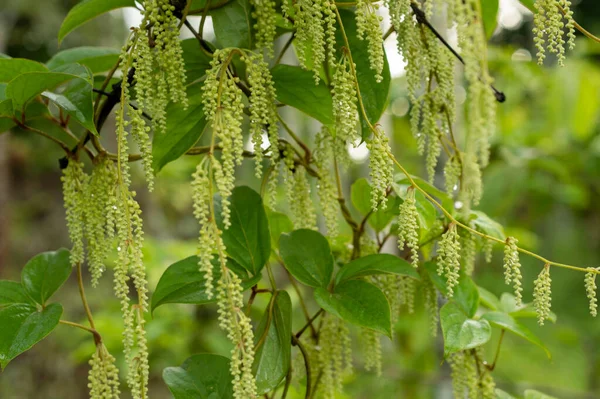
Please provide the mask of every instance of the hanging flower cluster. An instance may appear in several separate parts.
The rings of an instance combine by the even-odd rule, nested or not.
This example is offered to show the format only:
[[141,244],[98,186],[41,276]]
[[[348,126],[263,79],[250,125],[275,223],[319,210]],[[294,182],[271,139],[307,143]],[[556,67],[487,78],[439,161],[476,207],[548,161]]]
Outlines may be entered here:
[[534,305],[538,318],[538,322],[540,325],[544,325],[545,320],[549,318],[551,306],[551,287],[550,266],[546,264],[534,282]]
[[388,138],[383,131],[378,129],[373,135],[371,141],[366,144],[370,152],[370,158],[369,160],[371,184],[372,188],[371,195],[371,206],[375,212],[378,208],[383,209],[387,209],[387,191],[393,181],[393,165],[389,155],[391,152],[388,142]]
[[323,317],[323,323],[320,330],[318,345],[320,349],[318,353],[317,369],[318,373],[315,375],[322,374],[321,381],[318,387],[318,391],[324,399],[334,399],[337,393],[342,393],[343,378],[353,370],[352,362],[351,341],[348,328],[345,322],[335,316],[327,313]]
[[439,275],[445,275],[447,280],[446,285],[448,298],[452,298],[454,291],[453,289],[458,283],[460,267],[460,261],[461,247],[457,230],[456,224],[451,223],[439,242],[438,254],[439,258],[437,271]]
[[475,349],[467,351],[463,351],[452,354],[449,359],[451,371],[454,398],[471,398],[492,399],[496,399],[495,383],[490,372],[485,369],[482,364],[482,350],[480,347]]
[[416,205],[415,194],[415,190],[412,186],[408,189],[406,197],[399,208],[399,214],[398,223],[399,227],[398,236],[398,245],[400,250],[404,249],[405,246],[409,248],[411,252],[411,262],[414,267],[418,267],[419,259],[419,236],[418,211]]
[[336,65],[332,80],[332,91],[333,115],[335,119],[335,136],[345,143],[354,144],[360,140],[359,132],[357,128],[359,120],[357,105],[357,94],[355,82],[352,72],[354,66],[351,66],[347,55],[344,53],[338,65]]
[[338,235],[338,215],[339,205],[337,200],[338,196],[336,188],[336,183],[334,179],[336,151],[335,150],[335,143],[339,138],[334,138],[327,128],[323,127],[317,134],[315,138],[315,149],[313,153],[314,161],[319,175],[318,194],[322,213],[325,219],[325,223],[329,237],[334,237]]
[[88,379],[88,386],[91,399],[118,399],[120,394],[119,385],[120,385],[118,369],[115,365],[115,359],[107,350],[103,343],[98,343],[96,350],[89,362],[90,368]]
[[597,273],[600,269],[598,268],[591,268],[591,266],[585,276],[585,284],[586,294],[589,301],[589,307],[590,313],[593,317],[597,317],[597,307],[598,309],[596,290],[597,292],[596,277]]
[[85,259],[84,248],[84,232],[85,224],[84,220],[85,198],[85,188],[88,181],[88,177],[83,170],[83,164],[75,159],[71,158],[67,166],[63,171],[63,175],[61,179],[63,184],[63,197],[66,216],[67,227],[72,245],[70,253],[70,259],[72,267],[82,263]]
[[361,337],[362,351],[364,355],[365,369],[368,371],[373,371],[377,376],[381,376],[382,370],[382,354],[380,334],[371,329],[363,328],[360,333]]
[[369,44],[368,48],[370,65],[375,74],[376,81],[381,82],[383,78],[382,75],[384,64],[383,36],[380,25],[382,18],[377,13],[379,5],[369,0],[358,0],[356,4],[356,13],[357,37],[361,40],[367,39]]
[[575,46],[575,23],[573,17],[573,13],[570,8],[571,4],[571,0],[535,0],[534,5],[535,11],[533,32],[535,36],[534,40],[537,51],[538,64],[542,65],[546,55],[546,50],[557,55],[559,65],[564,66],[565,54],[565,41],[563,37],[566,30],[568,38],[568,47],[572,50]]
[[[294,2],[294,13],[293,18],[295,30],[295,40],[297,44],[296,48],[297,56],[301,66],[314,72],[315,83],[318,84],[320,80],[320,71],[321,67],[326,60],[332,68],[334,67],[335,59],[335,26],[336,22],[335,9],[335,3],[329,0],[299,0]],[[284,17],[290,18],[289,11],[285,1],[283,11]],[[308,57],[312,54],[312,58]]]
[[252,15],[252,16],[256,21],[254,27],[256,34],[257,47],[265,49],[268,56],[273,57],[274,53],[273,44],[276,34],[276,21],[277,17],[276,8],[276,2],[271,0],[251,0],[250,2],[254,9]]
[[424,281],[423,285],[424,305],[428,315],[429,319],[430,330],[432,337],[437,337],[439,317],[437,292],[431,280],[429,278]]
[[521,264],[519,259],[518,248],[517,246],[518,240],[512,237],[507,237],[506,244],[504,250],[504,275],[506,284],[508,285],[512,282],[514,285],[515,300],[518,307],[522,305],[522,292],[523,290],[522,285]]
[[305,167],[297,164],[293,170],[287,169],[287,176],[285,177],[287,184],[287,194],[290,207],[292,223],[296,229],[304,228],[309,229],[316,229],[316,214],[311,195],[311,191],[310,184],[307,178]]

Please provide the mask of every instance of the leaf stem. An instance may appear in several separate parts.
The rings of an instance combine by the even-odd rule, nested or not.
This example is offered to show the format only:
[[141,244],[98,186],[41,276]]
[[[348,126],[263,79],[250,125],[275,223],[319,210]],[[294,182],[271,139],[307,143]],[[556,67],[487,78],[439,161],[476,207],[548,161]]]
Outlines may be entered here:
[[311,398],[311,388],[312,380],[310,364],[309,356],[306,350],[303,345],[298,338],[298,337],[293,334],[291,335],[292,345],[293,345],[298,347],[304,359],[306,374],[306,388],[305,399]]

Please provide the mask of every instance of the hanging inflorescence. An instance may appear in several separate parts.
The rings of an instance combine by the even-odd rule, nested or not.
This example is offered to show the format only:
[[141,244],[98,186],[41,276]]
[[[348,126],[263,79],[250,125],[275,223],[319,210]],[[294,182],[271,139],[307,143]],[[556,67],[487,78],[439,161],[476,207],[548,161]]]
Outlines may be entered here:
[[423,288],[424,304],[429,320],[430,332],[433,337],[437,337],[438,329],[439,316],[437,291],[430,278],[426,278],[423,283]]
[[84,219],[85,199],[86,186],[89,178],[83,171],[83,163],[71,157],[67,166],[63,171],[63,175],[61,179],[63,184],[63,197],[66,216],[67,227],[72,245],[70,253],[70,259],[72,267],[82,263],[85,259],[84,248],[84,235],[85,223]]
[[90,399],[118,399],[120,394],[119,386],[120,385],[118,369],[115,365],[115,359],[107,350],[103,343],[98,343],[95,352],[89,362],[90,368],[88,379],[88,384]]
[[355,145],[360,139],[358,128],[359,117],[357,107],[357,94],[354,77],[352,73],[354,66],[350,65],[351,62],[345,52],[339,63],[335,67],[332,80],[332,91],[331,89],[333,108],[333,114],[335,121],[335,136],[340,139],[343,143],[349,143]]
[[415,189],[411,186],[408,190],[405,198],[399,208],[399,214],[398,223],[399,227],[398,236],[398,246],[400,250],[403,250],[405,246],[410,249],[411,255],[411,262],[414,267],[418,267],[419,260],[419,256],[418,252],[419,248],[419,236],[418,211],[416,206],[415,193]]
[[534,307],[538,316],[538,322],[540,325],[544,325],[545,320],[549,318],[551,306],[551,286],[550,265],[546,264],[534,282]]
[[521,264],[519,259],[518,248],[517,246],[518,240],[512,237],[508,237],[506,240],[506,244],[504,248],[504,271],[505,283],[508,285],[513,283],[516,305],[518,308],[522,303],[522,292],[523,290],[522,285]]
[[366,144],[370,152],[370,156],[369,160],[371,184],[372,188],[371,195],[371,206],[374,211],[387,208],[387,191],[393,181],[393,165],[389,155],[391,151],[388,143],[388,139],[384,132],[377,128],[370,141]]
[[471,350],[458,352],[453,354],[449,357],[449,362],[451,369],[453,392],[455,398],[471,398],[492,399],[496,399],[495,383],[490,371],[485,368],[483,364],[481,347]]
[[335,146],[339,138],[334,138],[326,127],[323,127],[317,134],[315,138],[315,149],[313,153],[314,160],[319,176],[319,180],[317,189],[321,210],[324,217],[327,230],[329,236],[334,237],[338,235],[338,213],[339,205],[337,200],[338,196],[334,177],[335,169],[335,159],[336,155]]
[[272,0],[251,0],[250,2],[254,8],[252,16],[256,21],[254,28],[256,32],[256,44],[258,48],[264,49],[269,57],[273,57],[274,53],[273,48],[273,44],[276,34],[277,21],[276,2]]
[[363,328],[360,334],[363,356],[364,354],[364,366],[367,371],[373,371],[377,376],[381,376],[382,372],[382,352],[380,334],[371,329]]
[[[297,56],[301,66],[314,72],[315,83],[318,84],[320,80],[320,71],[321,67],[326,60],[333,68],[335,61],[335,29],[336,17],[334,12],[335,6],[334,2],[327,0],[299,0],[294,2],[294,13],[293,18],[295,30],[295,39],[297,44],[296,48]],[[283,5],[283,16],[290,19],[290,11],[284,0]]]
[[352,363],[351,342],[348,328],[345,322],[335,316],[326,313],[323,317],[323,323],[320,330],[318,348],[319,348],[318,357],[317,373],[322,375],[320,384],[318,386],[318,391],[324,399],[334,399],[337,393],[342,393],[343,377],[352,372]]
[[383,36],[380,24],[382,18],[377,13],[379,6],[378,4],[369,0],[358,0],[356,3],[356,14],[357,36],[360,40],[366,39],[369,45],[368,49],[370,65],[375,74],[375,78],[377,82],[381,82],[383,78],[382,75],[384,64]]
[[[477,252],[477,241],[475,235],[465,230],[461,230],[459,233],[461,246],[461,259],[463,267],[466,275],[472,276],[475,266],[475,260]],[[469,226],[472,228],[475,226],[471,225]]]
[[572,50],[575,46],[575,23],[573,17],[573,13],[570,8],[571,4],[571,0],[535,0],[534,5],[535,11],[533,32],[535,36],[534,40],[537,51],[538,62],[541,66],[546,56],[546,50],[557,55],[559,65],[564,66],[565,54],[565,40],[563,38],[566,30],[568,38],[568,47]]
[[447,280],[446,285],[448,298],[452,298],[454,292],[454,288],[458,283],[460,268],[460,261],[461,247],[457,230],[456,224],[451,223],[439,242],[438,254],[439,258],[437,271],[439,276],[444,275]]
[[593,317],[597,317],[597,307],[598,309],[596,290],[597,292],[596,277],[597,273],[600,269],[600,268],[592,268],[590,267],[585,275],[585,283],[586,295],[589,301],[589,307],[590,313]]

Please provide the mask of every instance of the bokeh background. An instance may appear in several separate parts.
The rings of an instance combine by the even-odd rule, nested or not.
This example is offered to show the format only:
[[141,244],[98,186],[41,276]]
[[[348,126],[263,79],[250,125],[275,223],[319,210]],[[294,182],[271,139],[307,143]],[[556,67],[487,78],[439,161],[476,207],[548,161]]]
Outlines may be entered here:
[[[586,267],[600,265],[600,130],[598,126],[600,107],[600,45],[579,36],[576,50],[570,53],[565,68],[557,68],[551,58],[543,68],[536,64],[531,31],[532,15],[515,0],[500,0],[499,26],[490,43],[490,67],[498,88],[506,92],[507,102],[499,106],[499,130],[493,141],[491,162],[484,174],[485,193],[479,208],[504,225],[507,234],[517,237],[523,246],[552,259]],[[600,398],[600,322],[590,317],[581,273],[553,270],[553,308],[559,321],[540,329],[532,318],[525,323],[544,340],[554,356],[549,360],[540,349],[508,334],[504,341],[495,375],[500,388],[517,396],[530,387],[564,399]],[[58,160],[63,154],[52,143],[18,130],[0,135],[0,279],[17,279],[26,260],[40,252],[69,246],[64,219]],[[442,342],[429,338],[426,318],[421,311],[400,317],[393,344],[385,339],[383,378],[362,371],[348,380],[343,398],[451,398],[451,388],[448,369],[442,362]],[[45,62],[60,49],[90,45],[120,48],[129,27],[140,19],[136,10],[116,11],[90,22],[66,38],[59,48],[56,36],[62,20],[75,1],[2,0],[0,7],[0,52]],[[46,339],[13,361],[0,376],[0,399],[52,398],[87,398],[87,362],[94,349],[88,334],[61,325]],[[197,227],[191,212],[190,177],[198,158],[185,157],[165,167],[158,176],[155,193],[149,196],[137,177],[147,236],[145,256],[152,290],[168,265],[194,253]],[[148,326],[152,373],[150,390],[153,398],[171,398],[160,377],[163,367],[180,365],[190,354],[202,352],[229,353],[227,338],[217,329],[215,306],[200,307],[169,305],[158,309]],[[402,63],[391,36],[386,46],[394,78],[388,108],[381,122],[400,161],[416,175],[425,171],[409,129],[409,109]],[[96,321],[112,354],[121,352],[121,322],[118,303],[112,295],[110,276],[106,276],[96,290],[87,290]],[[497,247],[492,264],[478,263],[475,282],[498,295],[510,289],[503,284],[501,250]],[[587,29],[600,34],[600,6],[593,0],[573,1],[576,20]],[[58,292],[58,300],[65,305],[65,318],[81,322],[84,318],[73,278]],[[294,111],[283,110],[285,118],[310,142],[318,126]],[[366,147],[350,150],[355,163],[345,181],[347,191],[354,180],[366,174]],[[531,258],[522,258],[526,298],[531,298],[532,281],[543,265]],[[257,187],[250,162],[239,173],[240,182]],[[107,122],[105,145],[111,149],[111,124]],[[255,308],[258,316],[266,304],[258,297]],[[464,101],[464,89],[457,87],[459,101]],[[495,347],[498,337],[494,336],[489,347]],[[293,62],[293,55],[288,55],[283,62]],[[362,368],[359,353],[356,368]],[[294,330],[303,324],[299,317]],[[205,33],[210,36],[210,20]]]

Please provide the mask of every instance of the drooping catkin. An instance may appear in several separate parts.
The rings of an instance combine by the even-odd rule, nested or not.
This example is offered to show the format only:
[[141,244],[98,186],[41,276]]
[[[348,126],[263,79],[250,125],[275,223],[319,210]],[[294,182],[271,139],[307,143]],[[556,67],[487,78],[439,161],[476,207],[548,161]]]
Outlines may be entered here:
[[516,305],[519,307],[522,303],[522,290],[523,292],[522,284],[521,263],[520,263],[517,244],[518,240],[513,237],[507,237],[504,253],[504,275],[506,284],[513,283]]
[[358,127],[359,118],[357,104],[357,94],[354,77],[351,71],[350,61],[345,53],[338,64],[336,64],[332,80],[332,89],[331,89],[333,108],[333,115],[335,119],[335,136],[340,139],[343,143],[350,143],[354,145],[360,138]]
[[546,264],[534,282],[534,305],[538,318],[538,322],[540,325],[544,325],[545,320],[549,318],[551,306],[551,286],[550,265]]
[[597,300],[597,290],[596,279],[597,273],[600,269],[600,268],[594,268],[588,267],[588,271],[585,275],[585,283],[586,295],[589,301],[589,307],[590,313],[593,317],[597,317],[597,307],[598,309]]
[[458,283],[460,267],[460,261],[461,247],[457,230],[456,224],[451,223],[439,243],[438,254],[439,258],[437,271],[439,275],[445,275],[447,282],[447,293],[449,298],[453,298],[454,288]]
[[88,384],[90,399],[118,399],[120,394],[119,385],[120,387],[119,372],[115,364],[115,359],[107,350],[103,343],[99,343],[89,362],[90,368],[88,378]]
[[438,326],[439,318],[438,303],[437,292],[431,280],[428,278],[424,279],[422,287],[424,299],[424,305],[428,315],[431,335],[436,338],[438,331]]
[[360,333],[364,359],[365,363],[365,369],[368,371],[373,371],[377,376],[381,376],[382,370],[382,351],[379,333],[371,329],[363,328]]
[[571,0],[536,0],[534,3],[534,25],[533,32],[535,36],[534,40],[537,51],[538,64],[542,65],[545,58],[546,50],[557,55],[559,65],[564,66],[565,54],[565,41],[563,37],[566,29],[568,37],[568,45],[571,50],[575,45],[575,24],[573,18],[573,13],[570,8],[571,4]]
[[391,185],[393,181],[393,165],[389,155],[391,151],[388,142],[388,138],[383,131],[377,129],[377,132],[373,134],[371,141],[367,143],[367,147],[370,151],[369,170],[372,189],[371,194],[371,206],[374,211],[378,209],[387,209],[387,190]]
[[63,176],[61,177],[63,193],[63,198],[66,215],[67,226],[72,246],[70,253],[70,259],[72,267],[82,263],[85,259],[84,248],[84,235],[85,227],[84,212],[86,204],[86,189],[89,178],[85,173],[83,169],[83,163],[73,158],[69,158],[67,167],[63,169]]
[[318,392],[326,399],[334,399],[337,393],[341,393],[343,386],[343,378],[352,371],[351,341],[348,328],[342,320],[330,314],[323,315],[323,323],[320,331],[318,347],[319,351],[318,356],[318,369],[322,377],[321,383],[319,385]]
[[322,213],[325,219],[325,223],[329,237],[334,237],[338,235],[338,216],[339,204],[337,199],[338,195],[334,178],[334,173],[336,152],[334,148],[335,143],[338,139],[333,137],[327,128],[323,127],[315,137],[315,148],[313,155],[315,163],[319,176],[317,190]]
[[398,246],[400,250],[403,250],[405,246],[410,249],[411,255],[411,262],[414,267],[418,267],[419,261],[419,234],[418,211],[416,205],[415,190],[412,186],[408,189],[406,197],[399,208],[398,227],[399,225],[398,238]]
[[356,14],[357,36],[360,40],[368,40],[368,48],[370,67],[374,72],[376,81],[381,82],[383,78],[382,75],[384,64],[383,36],[380,24],[382,18],[377,13],[379,6],[378,4],[369,0],[358,0],[356,4]]
[[288,185],[287,192],[288,202],[290,207],[292,223],[296,229],[304,228],[309,229],[316,229],[316,214],[311,196],[311,191],[310,184],[307,178],[306,169],[301,165],[296,165],[294,170],[287,169],[286,181]]
[[274,53],[273,44],[276,34],[276,24],[277,14],[275,9],[276,7],[276,2],[271,0],[251,0],[250,3],[253,7],[252,17],[256,20],[254,27],[256,34],[256,47],[264,49],[269,57],[273,57]]

